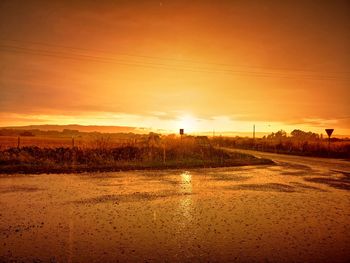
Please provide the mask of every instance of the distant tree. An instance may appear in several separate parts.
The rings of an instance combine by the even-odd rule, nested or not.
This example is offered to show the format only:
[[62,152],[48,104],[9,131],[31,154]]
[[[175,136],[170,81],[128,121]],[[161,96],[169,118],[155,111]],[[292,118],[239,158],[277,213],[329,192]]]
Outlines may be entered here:
[[296,129],[291,132],[291,136],[295,138],[301,138],[305,133],[304,131],[297,129]]
[[150,132],[148,136],[148,145],[152,147],[157,146],[160,142],[161,138],[160,134],[154,133],[155,132]]
[[310,132],[305,132],[301,130],[297,129],[296,129],[291,132],[292,138],[305,141],[313,141],[319,139],[319,135],[315,133]]
[[280,139],[285,138],[287,137],[287,133],[283,130],[279,130],[279,131],[275,133],[272,133],[266,137],[269,139]]

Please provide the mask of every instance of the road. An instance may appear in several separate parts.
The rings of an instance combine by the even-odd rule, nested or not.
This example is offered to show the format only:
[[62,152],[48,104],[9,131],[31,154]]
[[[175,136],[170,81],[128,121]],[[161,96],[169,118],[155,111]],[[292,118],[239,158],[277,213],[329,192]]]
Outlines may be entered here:
[[258,156],[272,158],[277,165],[203,169],[70,174],[14,175],[0,175],[0,262],[281,262],[347,262],[350,257],[350,195],[349,166],[345,161],[254,153]]
[[328,158],[306,157],[293,155],[281,154],[265,152],[249,150],[238,149],[222,148],[228,151],[233,151],[245,153],[253,155],[257,157],[270,159],[274,161],[279,164],[285,164],[304,165],[315,170],[335,171],[339,171],[350,174],[350,161],[347,160]]

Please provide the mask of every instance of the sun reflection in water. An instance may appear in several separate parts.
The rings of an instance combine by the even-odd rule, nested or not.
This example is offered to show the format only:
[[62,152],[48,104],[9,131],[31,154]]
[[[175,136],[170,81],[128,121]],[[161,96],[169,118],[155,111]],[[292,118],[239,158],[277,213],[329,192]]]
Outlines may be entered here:
[[190,173],[186,171],[187,172],[182,173],[181,176],[181,192],[184,193],[192,193],[192,177]]
[[181,197],[180,204],[180,208],[183,215],[186,219],[191,220],[192,216],[191,214],[192,200],[192,195],[191,197],[192,191],[192,175],[188,172],[186,171],[180,175],[181,179],[180,188],[180,192],[184,195]]

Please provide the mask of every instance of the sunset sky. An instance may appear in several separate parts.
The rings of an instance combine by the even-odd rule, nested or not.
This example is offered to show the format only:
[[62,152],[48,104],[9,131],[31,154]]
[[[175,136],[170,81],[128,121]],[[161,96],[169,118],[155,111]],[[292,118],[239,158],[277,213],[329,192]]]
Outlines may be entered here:
[[299,129],[323,132],[325,128],[336,128],[335,134],[350,135],[350,1],[344,1],[124,1],[31,1],[1,0],[0,5],[0,126],[8,126],[38,124],[68,124],[134,126],[175,131],[183,126],[188,132],[211,131],[250,131],[255,123],[257,131],[269,132],[284,129],[289,132],[294,129]]

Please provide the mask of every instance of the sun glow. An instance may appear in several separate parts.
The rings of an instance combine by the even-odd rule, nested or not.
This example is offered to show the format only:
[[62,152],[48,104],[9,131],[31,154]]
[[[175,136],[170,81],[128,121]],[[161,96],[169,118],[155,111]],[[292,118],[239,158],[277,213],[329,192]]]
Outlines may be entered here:
[[185,133],[189,133],[197,131],[198,121],[196,118],[190,115],[184,115],[179,118],[177,124],[179,130],[181,128],[185,130]]

